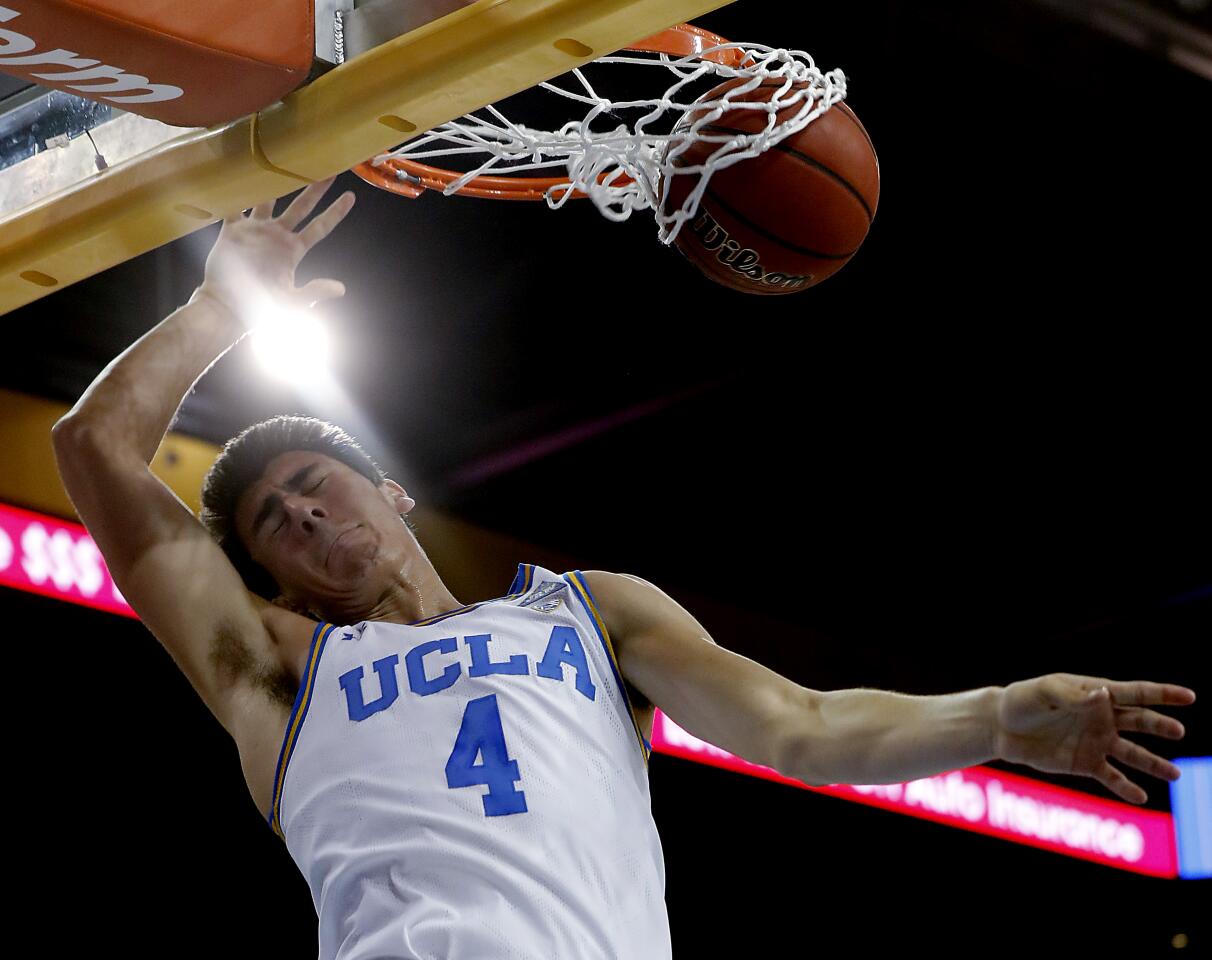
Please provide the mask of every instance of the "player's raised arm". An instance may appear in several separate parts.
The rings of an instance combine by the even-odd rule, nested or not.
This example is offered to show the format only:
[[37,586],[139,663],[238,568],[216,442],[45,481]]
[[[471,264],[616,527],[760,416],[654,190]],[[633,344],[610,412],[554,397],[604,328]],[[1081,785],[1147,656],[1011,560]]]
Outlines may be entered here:
[[298,233],[293,230],[318,202],[330,181],[306,188],[281,216],[274,218],[272,202],[257,207],[250,216],[227,219],[207,262],[204,282],[188,303],[153,328],[107,366],[67,415],[53,426],[53,445],[60,476],[80,518],[96,542],[119,589],[147,627],[166,648],[207,705],[230,733],[236,718],[236,695],[243,681],[265,682],[268,638],[259,610],[269,604],[248,592],[234,566],[191,511],[148,467],[184,396],[203,373],[247,332],[245,309],[262,296],[287,301],[314,300],[344,292],[336,281],[316,281],[297,291],[294,285],[294,269],[304,254],[343,218],[352,205],[352,193],[343,196]]
[[1123,800],[1143,804],[1146,792],[1107,761],[1112,757],[1137,770],[1168,780],[1178,779],[1178,767],[1119,736],[1121,730],[1177,739],[1185,734],[1180,722],[1148,708],[1152,705],[1185,705],[1194,702],[1195,692],[1177,685],[1118,681],[1068,674],[1052,674],[1011,684],[935,696],[913,696],[864,688],[821,692],[798,685],[753,661],[720,648],[688,612],[660,590],[639,578],[596,571],[584,572],[614,643],[624,677],[686,731],[737,755],[812,785],[837,783],[870,784],[902,782],[997,759],[1027,764],[1041,770],[1093,776]]

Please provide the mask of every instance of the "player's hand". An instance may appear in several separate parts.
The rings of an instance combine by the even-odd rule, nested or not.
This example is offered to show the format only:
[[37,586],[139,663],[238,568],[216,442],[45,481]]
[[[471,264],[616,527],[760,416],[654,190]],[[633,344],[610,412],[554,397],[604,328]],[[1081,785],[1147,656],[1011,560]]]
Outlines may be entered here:
[[224,219],[218,239],[207,257],[201,293],[210,295],[250,322],[256,318],[259,297],[280,306],[305,307],[318,301],[343,296],[345,285],[334,279],[316,279],[299,288],[295,287],[295,270],[305,254],[331,232],[349,212],[354,202],[354,193],[345,192],[300,230],[295,229],[310,214],[333,183],[331,178],[310,185],[300,193],[280,215],[273,216],[274,201],[263,202],[249,212]]
[[1174,764],[1119,736],[1121,732],[1143,733],[1175,740],[1184,737],[1185,730],[1179,721],[1150,709],[1147,705],[1186,705],[1194,702],[1195,692],[1182,686],[1141,681],[1125,682],[1064,673],[1056,673],[1010,684],[1002,691],[996,715],[994,749],[1000,759],[1029,765],[1043,771],[1093,776],[1124,801],[1141,804],[1147,799],[1146,791],[1109,763],[1109,757],[1142,772],[1170,781],[1178,779],[1180,772]]

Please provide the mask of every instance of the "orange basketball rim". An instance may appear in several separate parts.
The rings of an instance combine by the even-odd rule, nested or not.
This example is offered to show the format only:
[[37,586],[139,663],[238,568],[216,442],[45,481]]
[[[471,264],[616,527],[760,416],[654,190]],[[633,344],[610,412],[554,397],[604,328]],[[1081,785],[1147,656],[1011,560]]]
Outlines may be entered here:
[[[390,157],[378,165],[368,160],[352,168],[352,172],[367,182],[381,189],[413,199],[418,198],[426,190],[444,192],[465,174],[398,157]],[[725,38],[690,24],[678,24],[650,37],[632,43],[625,49],[629,51],[662,53],[678,58],[701,55],[703,59],[735,67],[740,66],[745,57],[744,51],[734,48],[713,51],[709,48],[730,43]],[[499,200],[543,201],[554,190],[553,199],[563,199],[559,188],[568,184],[568,177],[481,176],[473,177],[452,193],[456,195]],[[631,177],[616,173],[613,183],[620,186],[631,182]],[[588,194],[573,189],[571,199],[585,198]],[[600,182],[611,173],[601,174]]]

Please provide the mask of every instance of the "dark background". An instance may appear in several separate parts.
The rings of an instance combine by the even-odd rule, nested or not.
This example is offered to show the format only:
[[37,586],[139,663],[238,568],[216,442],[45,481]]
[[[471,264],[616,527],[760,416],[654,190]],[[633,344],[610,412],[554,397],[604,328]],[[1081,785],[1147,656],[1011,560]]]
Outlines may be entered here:
[[[844,270],[809,292],[757,299],[714,286],[658,241],[650,218],[612,225],[590,208],[385,197],[346,174],[360,200],[345,225],[305,262],[299,277],[338,276],[349,294],[327,310],[341,343],[336,373],[368,426],[382,445],[370,451],[422,504],[574,557],[576,567],[631,572],[657,583],[699,617],[718,642],[817,690],[864,686],[928,695],[1059,671],[1184,683],[1205,699],[1176,713],[1189,729],[1184,742],[1135,738],[1167,758],[1210,753],[1206,651],[1212,608],[1209,509],[1207,327],[1210,81],[1042,7],[1022,2],[805,5],[743,0],[696,22],[731,38],[808,49],[822,68],[840,67],[882,164],[880,207],[866,243]],[[33,641],[21,644],[19,768],[45,855],[27,874],[31,903],[65,945],[124,945],[126,955],[315,955],[315,918],[306,884],[245,793],[234,746],[141,624],[9,591],[2,607]],[[650,766],[654,812],[665,846],[674,955],[807,955],[838,947],[864,954],[913,944],[947,956],[1004,945],[1045,955],[1115,949],[1159,957],[1181,931],[1195,954],[1208,949],[1208,883],[1153,880],[657,755]],[[72,404],[108,362],[190,295],[218,227],[212,227],[8,315],[29,347],[1,370],[0,385]],[[197,385],[175,427],[216,443],[278,412],[338,418],[314,398],[263,380],[246,349],[233,350]],[[1131,770],[1155,809],[1168,809],[1168,786]],[[506,466],[502,456],[559,435],[551,452]],[[1039,774],[1039,778],[1110,796],[1097,782]],[[515,568],[498,571],[502,594]]]

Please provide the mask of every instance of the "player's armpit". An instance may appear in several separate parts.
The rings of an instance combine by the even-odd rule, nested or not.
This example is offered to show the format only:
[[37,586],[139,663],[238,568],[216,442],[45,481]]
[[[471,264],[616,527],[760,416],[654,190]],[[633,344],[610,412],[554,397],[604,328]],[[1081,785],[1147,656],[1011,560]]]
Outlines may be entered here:
[[636,576],[598,571],[582,571],[605,622],[624,677],[676,723],[695,736],[754,763],[774,768],[783,774],[803,779],[805,771],[790,771],[790,760],[804,753],[797,748],[813,724],[818,692],[797,684],[754,661],[719,647],[693,616],[660,589]]

